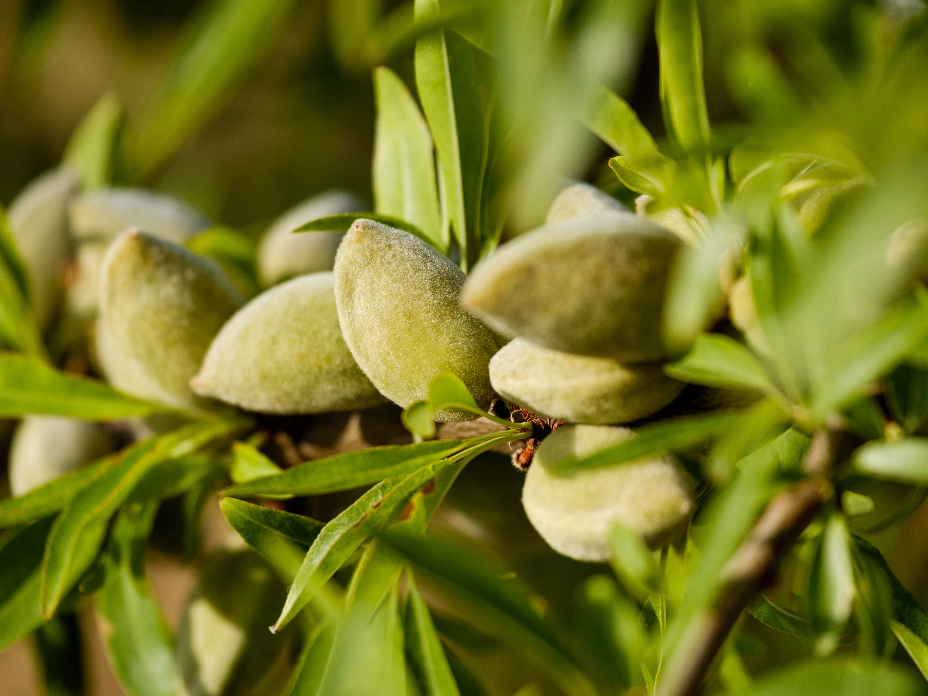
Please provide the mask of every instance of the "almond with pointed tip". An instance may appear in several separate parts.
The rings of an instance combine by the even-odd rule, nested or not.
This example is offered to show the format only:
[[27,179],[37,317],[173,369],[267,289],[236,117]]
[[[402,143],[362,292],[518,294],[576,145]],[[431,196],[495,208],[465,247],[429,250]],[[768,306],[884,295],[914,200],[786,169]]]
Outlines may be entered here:
[[[340,324],[347,344],[358,364],[373,383],[387,398],[404,407],[427,397],[430,382],[439,373],[452,372],[462,379],[479,405],[487,407],[494,396],[487,365],[499,346],[499,338],[479,320],[465,312],[457,301],[465,277],[460,269],[425,242],[410,234],[363,218],[354,223],[339,248],[334,271],[336,300]],[[475,415],[456,412],[438,412],[438,421],[473,419]]]
[[567,187],[558,195],[552,203],[547,214],[546,223],[554,222],[578,216],[612,212],[632,212],[610,195],[589,184],[583,183],[578,183]]
[[238,291],[215,263],[180,246],[143,232],[129,230],[118,237],[109,248],[103,262],[100,287],[100,314],[105,333],[98,337],[100,358],[106,373],[114,385],[130,394],[180,408],[197,408],[203,405],[190,390],[189,381],[198,371],[211,341],[224,323],[243,303]]
[[610,538],[612,525],[617,521],[638,533],[650,548],[655,549],[667,544],[683,531],[695,508],[694,485],[689,475],[672,455],[659,456],[637,462],[581,471],[569,476],[557,476],[548,469],[554,464],[571,457],[584,457],[632,436],[634,432],[628,428],[587,425],[567,425],[557,429],[542,442],[535,454],[523,488],[523,506],[532,525],[554,550],[577,560],[600,562],[610,558]]
[[114,438],[98,423],[71,418],[32,415],[24,418],[15,431],[10,450],[9,468],[10,490],[14,496],[21,496],[81,466],[106,455],[115,449]]
[[656,361],[669,353],[662,337],[662,316],[668,278],[680,241],[671,233],[630,213],[615,212],[575,217],[551,223],[508,242],[476,266],[461,294],[462,305],[505,336],[524,338],[537,345],[569,353],[612,358],[627,363]]
[[336,214],[364,211],[364,204],[354,195],[345,191],[333,190],[319,194],[288,210],[273,222],[263,237],[258,251],[257,262],[260,280],[267,287],[299,275],[332,270],[338,247],[344,236],[343,232],[317,232],[293,233],[297,228],[308,222]]
[[333,274],[324,272],[296,277],[261,294],[235,314],[223,327],[210,346],[199,374],[190,382],[194,391],[203,396],[213,397],[254,412],[288,414],[301,414],[360,409],[383,402],[384,398],[357,365],[342,336],[335,302]]
[[539,415],[572,423],[599,424],[627,423],[654,414],[677,397],[685,385],[664,375],[660,363],[644,363],[625,365],[609,358],[581,356],[543,348],[517,338],[501,349],[490,361],[490,376],[493,387],[502,397]]
[[63,168],[45,173],[27,186],[10,205],[8,216],[10,230],[28,274],[30,302],[38,327],[46,330],[55,316],[64,290],[64,271],[72,251],[67,215],[67,203],[77,191],[78,183],[73,173]]

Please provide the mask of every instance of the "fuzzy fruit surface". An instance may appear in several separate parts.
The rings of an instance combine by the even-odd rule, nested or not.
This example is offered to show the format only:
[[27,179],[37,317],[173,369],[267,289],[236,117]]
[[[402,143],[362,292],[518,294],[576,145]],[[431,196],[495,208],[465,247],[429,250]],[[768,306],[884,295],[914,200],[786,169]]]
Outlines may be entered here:
[[609,358],[581,356],[536,346],[525,339],[517,338],[501,349],[490,361],[490,375],[493,388],[503,397],[535,413],[550,418],[574,423],[609,424],[630,422],[653,414],[675,399],[685,385],[664,375],[661,363],[640,363],[627,366]]
[[100,334],[97,338],[100,359],[107,376],[115,386],[131,394],[181,408],[199,406],[188,382],[197,372],[212,340],[223,324],[243,303],[240,294],[216,264],[181,247],[143,232],[129,230],[116,239],[108,250],[103,265],[100,288]]
[[71,201],[69,214],[72,228],[76,237],[81,240],[110,241],[130,227],[142,229],[155,236],[177,243],[182,243],[211,225],[211,221],[195,208],[176,198],[142,188],[114,188],[99,189],[82,194]]
[[695,507],[693,482],[674,456],[667,455],[627,464],[581,471],[569,476],[557,476],[549,471],[550,466],[571,457],[581,458],[632,436],[633,430],[619,427],[583,425],[567,425],[559,428],[545,439],[536,452],[524,484],[522,502],[530,522],[552,548],[562,554],[582,561],[606,561],[610,556],[610,537],[613,524],[619,522],[641,535],[645,543],[653,549],[661,547],[683,531]]
[[[428,388],[432,379],[441,372],[452,372],[462,379],[479,405],[487,407],[494,396],[489,377],[489,361],[500,345],[498,337],[480,321],[460,308],[458,298],[465,276],[461,270],[429,245],[410,234],[363,218],[355,222],[339,248],[334,271],[336,300],[339,319],[346,342],[360,367],[383,395],[403,407],[428,397]],[[471,420],[475,415],[444,411],[437,414],[438,421]]]
[[194,391],[203,396],[213,397],[251,411],[284,414],[305,414],[366,408],[385,400],[357,365],[342,336],[335,302],[333,274],[322,272],[297,277],[261,294],[238,312],[225,324],[210,346],[200,372],[191,382]]
[[578,183],[567,187],[554,199],[547,214],[546,223],[550,223],[574,217],[586,215],[613,212],[632,212],[610,195],[589,184],[583,183]]
[[10,489],[14,496],[20,496],[113,451],[116,444],[109,433],[97,423],[69,418],[33,415],[25,417],[17,428],[11,444],[9,466]]
[[461,299],[464,307],[483,319],[492,328],[507,336],[524,338],[537,345],[569,353],[612,358],[627,363],[654,361],[665,357],[669,351],[662,340],[662,318],[667,282],[680,241],[671,233],[630,213],[613,212],[574,217],[551,223],[509,242],[476,266],[464,287]]

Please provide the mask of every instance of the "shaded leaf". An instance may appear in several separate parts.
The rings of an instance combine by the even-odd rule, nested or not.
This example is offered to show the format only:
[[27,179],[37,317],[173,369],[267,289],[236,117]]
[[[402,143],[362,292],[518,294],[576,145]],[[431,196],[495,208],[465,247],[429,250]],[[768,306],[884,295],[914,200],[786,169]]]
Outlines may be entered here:
[[670,376],[683,381],[709,386],[756,389],[768,393],[777,393],[764,367],[751,352],[736,340],[720,334],[704,334],[698,336],[690,352],[683,358],[666,366],[664,371]]
[[844,626],[851,616],[856,592],[856,587],[849,535],[842,517],[833,514],[827,521],[813,560],[810,578],[809,595],[810,611],[814,627],[821,633],[826,634],[825,638],[833,649]]
[[815,662],[790,667],[758,680],[745,692],[745,696],[918,696],[925,693],[924,688],[909,674],[899,669],[888,666],[840,662],[829,663]]
[[638,668],[637,650],[635,645],[638,607],[620,592],[613,580],[601,575],[595,575],[586,580],[582,587],[579,621],[585,638],[584,649],[588,656],[592,658],[602,676],[610,682],[616,682],[628,689]]
[[653,554],[645,545],[640,535],[619,522],[615,522],[612,527],[611,538],[611,564],[616,574],[628,592],[642,603],[658,590],[661,573]]
[[603,85],[597,85],[590,107],[584,118],[585,125],[601,139],[618,153],[644,165],[651,169],[657,169],[656,165],[668,160],[660,152],[651,134],[643,125],[635,112],[627,102]]
[[27,414],[58,415],[93,420],[111,420],[135,416],[144,416],[170,409],[164,406],[140,400],[123,393],[101,381],[85,377],[79,377],[56,370],[37,358],[0,352],[0,416],[16,418]]
[[73,612],[54,617],[37,629],[34,635],[36,653],[42,672],[43,692],[49,696],[82,696],[85,692],[82,640],[77,617]]
[[377,116],[373,170],[373,189],[377,213],[406,221],[423,231],[434,247],[447,254],[450,241],[441,224],[431,135],[414,99],[400,78],[388,68],[380,67],[375,70],[374,78],[377,107]]
[[40,330],[36,323],[28,300],[29,294],[26,273],[9,228],[5,210],[0,205],[0,344],[11,349],[22,351],[38,358],[47,358]]
[[7,213],[4,207],[0,204],[0,260],[10,274],[23,298],[29,298],[29,287],[26,270],[14,239],[9,227]]
[[459,696],[459,691],[439,639],[428,608],[420,595],[410,573],[408,577],[408,592],[405,622],[406,644],[406,652],[411,666],[423,691],[423,696]]
[[901,365],[892,372],[886,382],[886,392],[887,402],[894,417],[906,433],[913,433],[924,420],[928,412],[928,369],[914,367],[907,365]]
[[811,624],[805,619],[777,605],[762,595],[750,604],[748,610],[753,617],[770,628],[802,638],[810,639],[816,637]]

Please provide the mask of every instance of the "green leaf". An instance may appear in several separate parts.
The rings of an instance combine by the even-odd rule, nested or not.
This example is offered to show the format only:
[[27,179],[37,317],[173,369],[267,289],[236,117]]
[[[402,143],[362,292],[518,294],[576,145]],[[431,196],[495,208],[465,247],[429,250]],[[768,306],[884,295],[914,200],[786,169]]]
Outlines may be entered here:
[[81,696],[85,693],[83,657],[84,653],[80,628],[75,612],[54,617],[37,629],[34,635],[35,651],[42,671],[43,693],[53,696]]
[[91,190],[112,184],[121,164],[120,159],[119,144],[124,118],[124,110],[118,98],[112,94],[105,94],[82,119],[73,133],[65,150],[63,163],[78,175],[83,190]]
[[875,325],[853,338],[844,348],[830,358],[825,371],[812,397],[810,410],[813,417],[821,420],[830,410],[839,409],[855,396],[861,394],[867,385],[884,374],[905,358],[907,354],[928,339],[928,298],[924,294],[909,299],[884,315]]
[[871,397],[863,397],[853,401],[841,410],[841,415],[847,423],[849,431],[867,440],[880,439],[884,437],[885,420],[882,409],[878,403]]
[[886,381],[886,400],[894,417],[906,433],[914,433],[928,414],[928,370],[907,365],[900,365],[892,373]]
[[463,382],[456,374],[445,372],[434,377],[430,383],[428,401],[416,402],[403,412],[403,422],[410,431],[423,437],[434,437],[434,415],[442,410],[453,410],[471,413],[488,419],[511,430],[521,430],[528,431],[532,426],[528,423],[517,423],[499,418],[479,407]]
[[291,680],[284,692],[287,696],[323,696],[319,690],[325,675],[326,667],[329,661],[336,635],[336,628],[332,622],[327,621],[319,623],[306,642],[291,676]]
[[646,194],[656,198],[662,196],[665,192],[664,184],[650,171],[623,156],[619,156],[609,159],[609,166],[623,185],[632,191],[642,194]]
[[232,481],[237,484],[246,483],[253,480],[269,476],[277,475],[283,472],[281,468],[254,447],[242,442],[235,442],[233,446],[233,462],[230,474]]
[[27,353],[38,358],[46,359],[47,357],[40,330],[36,324],[28,299],[29,294],[25,271],[9,228],[5,210],[0,205],[0,345]]
[[760,595],[757,599],[752,602],[748,609],[753,617],[770,628],[802,638],[810,639],[816,636],[809,621],[781,607],[767,599],[764,595]]
[[459,696],[460,693],[440,642],[428,608],[418,591],[411,573],[408,576],[408,593],[405,622],[406,630],[406,652],[411,666],[423,691],[423,696]]
[[392,532],[381,536],[429,578],[437,582],[457,606],[466,607],[470,616],[481,628],[504,639],[547,670],[566,693],[575,696],[596,694],[593,687],[578,668],[561,638],[566,632],[557,623],[541,614],[530,591],[515,578],[515,574],[489,560],[486,556],[461,545],[433,537],[425,538]]
[[223,491],[223,496],[238,497],[280,497],[285,498],[345,490],[380,481],[387,477],[411,473],[428,461],[445,457],[466,447],[468,441],[433,441],[407,445],[375,447],[346,453],[319,460],[314,460],[285,470],[279,474],[231,486]]
[[10,498],[0,502],[0,528],[32,523],[46,516],[61,510],[84,488],[118,463],[121,455],[113,455],[96,462],[83,466],[30,491],[23,496]]
[[377,607],[398,582],[404,565],[403,559],[390,548],[375,540],[367,544],[356,566],[346,592],[346,607],[351,608],[361,604],[371,608]]
[[637,115],[628,103],[605,86],[600,84],[596,88],[588,111],[583,119],[586,126],[603,141],[620,154],[650,169],[657,171],[658,166],[669,161],[660,152],[651,134],[643,125]]
[[645,545],[640,535],[619,522],[614,522],[611,534],[611,564],[617,576],[630,594],[643,603],[659,589],[660,577],[661,573],[653,554]]
[[857,593],[851,551],[851,539],[842,517],[836,514],[828,518],[812,563],[809,590],[810,611],[813,625],[823,635],[830,652],[836,645],[842,630],[850,617],[853,610],[854,600]]
[[[417,491],[422,490],[443,468],[462,467],[466,460],[461,454],[449,454],[442,458],[442,452],[424,458],[418,469],[408,474],[392,476],[369,490],[323,529],[308,552],[288,594],[287,600],[279,618],[272,629],[276,632],[287,624],[305,605],[322,584],[330,578],[363,542],[398,515]],[[464,452],[468,457],[476,455],[478,446]]]
[[562,460],[551,466],[551,470],[558,475],[567,475],[577,471],[626,463],[664,452],[688,449],[704,442],[713,436],[727,429],[737,420],[739,413],[732,411],[721,411],[705,414],[675,418],[642,427],[630,437],[620,442],[581,459],[573,458]]
[[293,232],[298,233],[319,231],[332,232],[347,232],[357,219],[371,220],[398,229],[408,232],[437,249],[440,253],[445,253],[442,247],[417,226],[403,219],[384,214],[367,212],[365,213],[344,213],[329,216],[305,223]]
[[790,417],[783,407],[768,397],[756,402],[744,410],[738,419],[729,430],[718,437],[710,452],[708,469],[710,477],[717,483],[725,481],[729,478],[740,460],[774,438],[782,434],[791,421]]
[[102,626],[103,643],[110,663],[122,687],[132,696],[173,696],[178,678],[172,637],[148,586],[143,567],[145,545],[158,505],[150,503],[125,509],[116,522],[113,534],[113,551],[108,558],[105,581],[97,599],[98,616]]
[[412,434],[428,439],[433,438],[436,433],[436,428],[434,418],[434,413],[428,401],[417,401],[405,409],[401,415],[402,423]]
[[447,255],[450,242],[446,230],[441,225],[432,140],[426,123],[414,99],[400,78],[388,68],[380,67],[374,73],[377,114],[373,168],[373,184],[376,213],[407,221],[425,233],[433,246]]
[[[440,182],[451,228],[461,250],[462,265],[467,268],[469,252],[468,237],[476,228],[484,153],[484,127],[475,57],[470,44],[455,32],[447,30],[424,36],[417,41],[415,53],[416,83],[421,103],[432,134],[442,174]],[[416,20],[423,20],[439,14],[439,0],[415,0]]]
[[896,621],[891,622],[892,631],[899,641],[923,676],[928,680],[928,645],[918,636],[904,625]]
[[16,418],[28,414],[56,415],[95,420],[111,420],[135,416],[144,416],[169,410],[167,407],[131,397],[98,380],[70,375],[56,370],[37,358],[0,352],[0,417]]
[[127,135],[127,156],[133,179],[144,179],[160,166],[193,134],[220,111],[231,96],[232,92],[266,55],[283,30],[295,0],[218,0],[207,4],[191,24],[189,34],[182,42],[164,81]]
[[621,593],[612,579],[602,575],[593,575],[582,584],[579,614],[579,621],[584,638],[583,651],[591,658],[606,681],[620,683],[626,690],[632,682],[632,676],[638,669],[638,651],[635,644],[637,619],[639,612],[637,605]]
[[656,28],[660,65],[660,92],[667,130],[672,132],[681,147],[691,153],[705,151],[709,143],[710,131],[702,74],[702,41],[696,0],[660,0],[657,11]]
[[759,390],[767,393],[778,394],[764,367],[751,352],[735,339],[719,334],[702,334],[697,337],[692,349],[684,358],[666,366],[664,371],[671,377],[688,382],[716,387],[742,388]]
[[366,67],[366,45],[381,16],[383,9],[383,0],[328,0],[329,34],[335,56],[342,69],[355,70]]
[[916,484],[928,484],[928,438],[912,437],[896,441],[871,441],[856,450],[852,458],[852,462],[855,470],[874,477]]
[[144,442],[126,451],[118,464],[108,469],[74,497],[56,521],[46,546],[42,570],[41,607],[43,615],[50,616],[68,591],[90,565],[104,539],[109,519],[126,500],[147,473],[166,460],[182,457],[217,439],[227,436],[249,422],[238,419],[193,424]]
[[230,525],[244,540],[277,569],[286,582],[292,582],[300,567],[303,557],[318,536],[324,525],[310,518],[229,498],[225,498],[220,501],[220,508]]
[[924,688],[910,674],[897,668],[882,665],[862,663],[849,663],[841,661],[831,663],[813,662],[787,668],[760,679],[744,692],[744,696],[923,696]]
[[168,459],[147,471],[135,485],[126,500],[127,503],[163,499],[181,495],[208,479],[213,478],[224,473],[228,467],[228,458],[212,455],[193,454],[180,457]]
[[849,517],[853,517],[867,514],[873,511],[875,506],[873,499],[871,497],[848,490],[844,490],[841,494],[841,508],[845,515]]

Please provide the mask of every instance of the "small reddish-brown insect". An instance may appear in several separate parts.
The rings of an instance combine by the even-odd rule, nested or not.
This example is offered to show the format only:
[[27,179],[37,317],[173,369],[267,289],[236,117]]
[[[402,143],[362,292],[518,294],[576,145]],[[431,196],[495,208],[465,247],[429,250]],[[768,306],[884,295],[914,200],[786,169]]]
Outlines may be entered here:
[[521,422],[528,422],[532,424],[533,428],[532,436],[526,440],[523,448],[513,453],[512,458],[514,466],[523,471],[527,470],[531,464],[535,452],[543,439],[565,422],[540,416],[539,416],[519,406],[511,405],[510,412],[510,419],[516,422],[517,417]]

